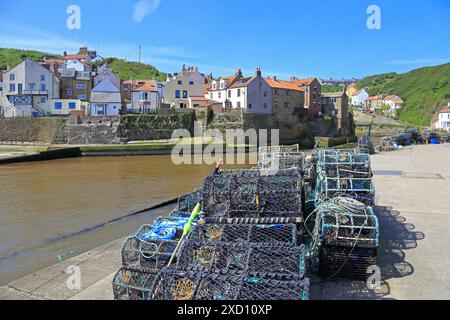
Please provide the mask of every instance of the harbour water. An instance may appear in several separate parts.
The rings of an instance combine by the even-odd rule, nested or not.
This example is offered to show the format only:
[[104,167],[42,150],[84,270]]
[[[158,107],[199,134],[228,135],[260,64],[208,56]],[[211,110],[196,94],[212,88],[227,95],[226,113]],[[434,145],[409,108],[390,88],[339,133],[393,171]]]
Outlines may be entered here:
[[56,263],[60,259],[67,258],[113,240],[123,237],[135,231],[140,225],[150,223],[157,217],[168,214],[168,208],[119,219],[127,215],[175,198],[201,185],[204,179],[213,169],[214,165],[173,165],[170,156],[140,156],[135,157],[114,157],[80,158],[0,166],[0,286],[22,276]]

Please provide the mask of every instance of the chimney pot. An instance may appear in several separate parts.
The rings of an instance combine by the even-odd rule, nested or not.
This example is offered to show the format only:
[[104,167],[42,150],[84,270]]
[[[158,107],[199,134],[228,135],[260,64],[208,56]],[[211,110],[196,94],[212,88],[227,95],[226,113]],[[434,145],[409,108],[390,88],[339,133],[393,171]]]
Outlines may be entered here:
[[260,67],[257,67],[256,70],[256,75],[257,77],[261,77],[262,73]]
[[277,81],[277,77],[275,75],[273,78],[274,81]]

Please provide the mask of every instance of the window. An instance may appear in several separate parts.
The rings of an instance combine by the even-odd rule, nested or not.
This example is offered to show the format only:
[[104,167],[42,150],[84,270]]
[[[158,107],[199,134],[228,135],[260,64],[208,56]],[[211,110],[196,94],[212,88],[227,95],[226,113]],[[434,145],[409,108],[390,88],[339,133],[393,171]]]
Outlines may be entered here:
[[76,103],[74,102],[69,102],[69,109],[72,110],[76,109]]
[[73,89],[72,88],[68,88],[67,91],[67,96],[72,96],[73,94]]
[[237,89],[237,96],[240,97],[241,95],[241,89]]
[[218,92],[218,98],[221,99],[221,92]]
[[180,80],[178,80],[178,85],[182,85],[182,81]]
[[275,95],[279,95],[279,90],[277,89],[275,89],[274,92]]
[[81,100],[86,100],[86,95],[78,95],[78,99]]
[[45,81],[45,75],[40,75],[40,81]]
[[228,98],[231,98],[231,90],[228,90]]
[[237,102],[237,108],[241,108],[241,102]]
[[267,91],[264,91],[264,95],[263,93],[264,97],[267,97]]
[[29,83],[29,85],[30,91],[34,91],[35,89],[35,83]]
[[40,87],[40,91],[46,91],[46,85],[45,84],[41,84]]
[[264,103],[264,109],[267,109],[267,103]]
[[9,92],[15,92],[15,84],[9,84]]
[[180,99],[180,90],[176,90],[175,93],[175,97],[176,99]]
[[290,94],[290,90],[286,90],[286,95],[289,96]]
[[189,81],[189,85],[194,85],[194,81]]
[[213,100],[213,93],[211,91],[210,95],[210,99]]
[[10,74],[10,81],[15,81],[15,75],[14,74]]
[[252,109],[252,104],[249,104],[248,107],[248,109]]
[[105,115],[106,107],[106,105],[102,104],[98,105],[96,105],[96,111],[97,115]]
[[187,90],[183,90],[183,97],[184,99],[188,98],[188,91]]
[[54,109],[57,110],[61,110],[62,108],[62,102],[55,102],[54,105]]
[[45,97],[41,97],[40,99],[40,103],[46,103],[46,98]]
[[86,110],[86,105],[81,105],[81,109],[84,110]]
[[86,83],[76,83],[76,88],[78,89],[82,89],[80,90],[85,89],[86,89]]

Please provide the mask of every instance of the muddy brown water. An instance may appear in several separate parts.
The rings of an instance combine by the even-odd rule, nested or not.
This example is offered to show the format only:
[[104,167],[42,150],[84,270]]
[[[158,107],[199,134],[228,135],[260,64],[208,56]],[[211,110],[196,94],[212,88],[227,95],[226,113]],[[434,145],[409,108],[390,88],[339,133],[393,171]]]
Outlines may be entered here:
[[[103,225],[104,223],[153,206],[191,191],[202,184],[203,180],[213,169],[215,165],[173,165],[170,156],[138,156],[134,157],[104,157],[80,158],[8,165],[0,166],[0,286],[13,280],[56,263],[59,256],[67,258],[94,248],[100,245],[136,232],[139,226],[150,223],[157,217],[166,215],[170,212],[170,207],[148,212]],[[250,167],[251,165],[242,165],[226,166],[227,168]]]

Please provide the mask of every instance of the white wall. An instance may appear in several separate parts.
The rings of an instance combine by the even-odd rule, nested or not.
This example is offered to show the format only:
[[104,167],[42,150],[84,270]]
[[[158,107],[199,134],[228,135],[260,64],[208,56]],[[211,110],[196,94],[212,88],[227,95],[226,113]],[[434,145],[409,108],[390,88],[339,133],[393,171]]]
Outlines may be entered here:
[[369,96],[367,92],[363,89],[357,96],[352,96],[351,100],[351,104],[353,105],[357,105],[361,106],[365,105],[365,102]]
[[[121,108],[120,103],[91,103],[90,108],[90,115],[93,116],[116,116],[119,114],[120,106]],[[98,110],[100,106],[104,106],[105,108],[105,113],[103,114],[99,114],[98,111],[100,110]]]
[[132,100],[131,106],[131,110],[136,111],[138,111],[141,107],[139,103],[140,100],[149,100],[151,104],[149,109],[152,110],[157,110],[158,106],[159,95],[158,92],[147,92],[149,98],[145,99],[141,96],[143,92],[132,92],[131,96]]

